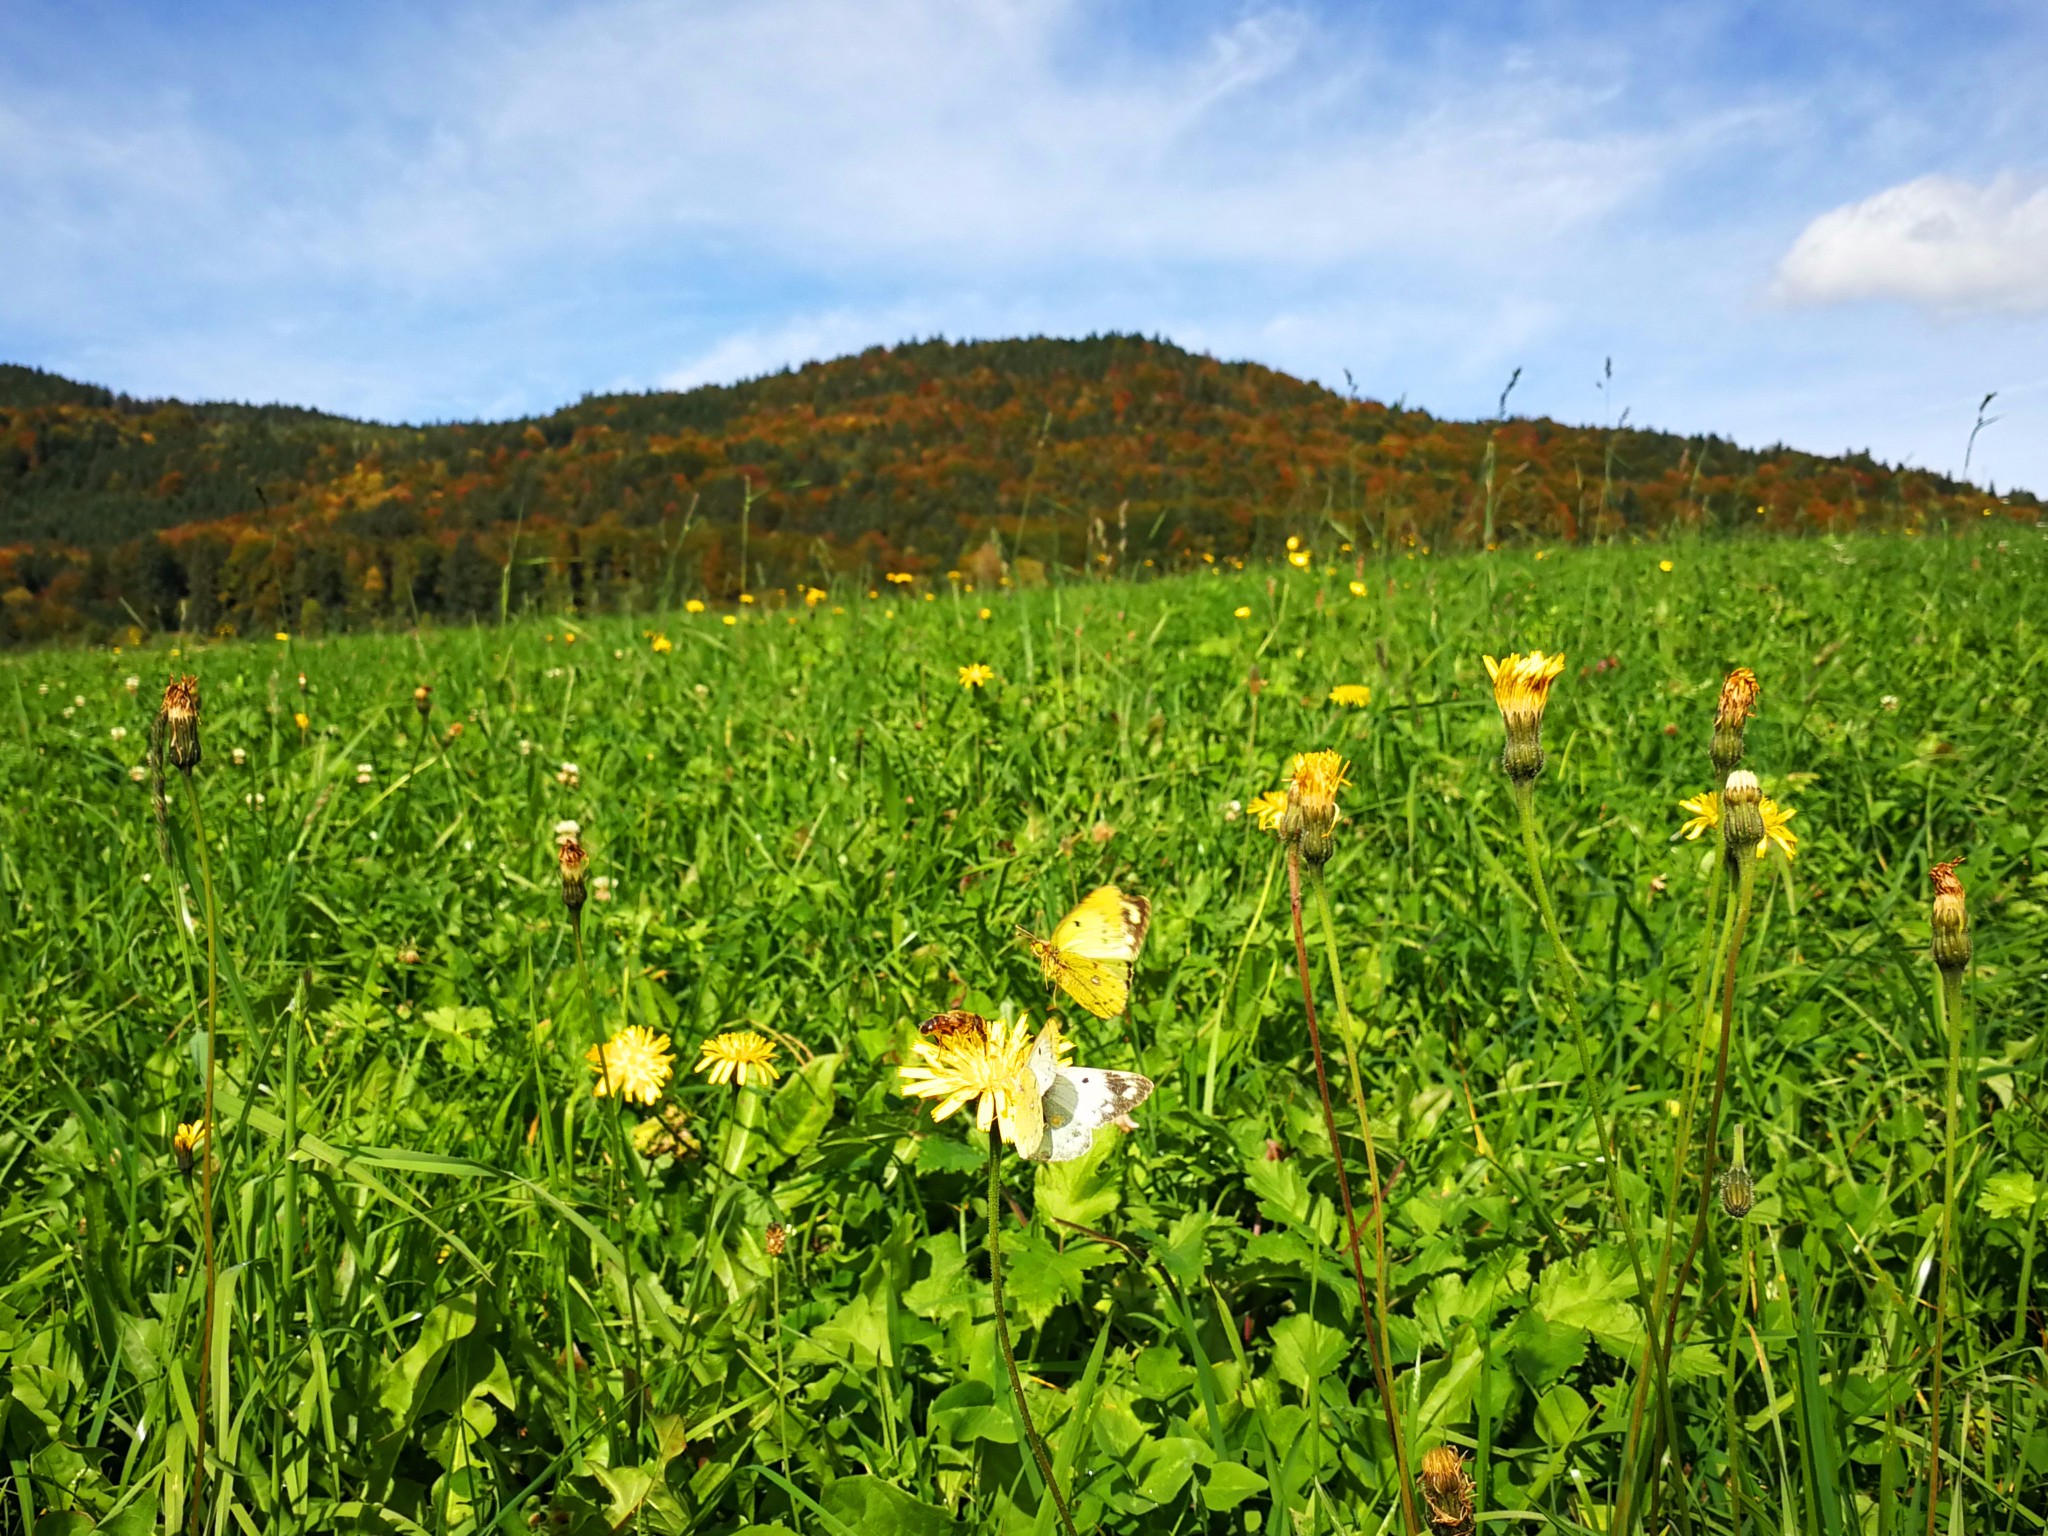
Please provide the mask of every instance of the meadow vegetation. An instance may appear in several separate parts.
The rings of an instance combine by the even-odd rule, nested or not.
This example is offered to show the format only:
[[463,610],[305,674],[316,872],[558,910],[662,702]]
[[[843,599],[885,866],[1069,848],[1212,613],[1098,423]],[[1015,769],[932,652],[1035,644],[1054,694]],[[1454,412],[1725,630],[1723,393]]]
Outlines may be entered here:
[[[1982,536],[1676,544],[1291,565],[973,596],[942,581],[656,616],[6,656],[0,684],[0,1531],[897,1533],[1059,1530],[997,1343],[985,1234],[994,1215],[1022,1391],[1077,1529],[1122,1532],[1468,1530],[2039,1531],[2048,1520],[2048,1336],[2034,1278],[2048,1191],[2043,1085],[2048,824],[2048,539],[2008,524]],[[923,1018],[954,1007],[1006,1022],[1059,1010],[1084,1059],[1156,1081],[1131,1133],[1105,1129],[1079,1161],[1001,1167],[968,1113],[936,1123],[899,1080]],[[1153,904],[1127,1018],[1098,1020],[1050,994],[1013,924],[1039,931],[1108,880]],[[1699,813],[1724,679],[1745,666],[1761,685],[1740,758],[1793,834],[1731,864]],[[1561,652],[1523,815],[1484,654]],[[1274,837],[1295,753],[1340,754],[1327,864]],[[1968,918],[1935,966],[1931,867],[1963,857]],[[159,713],[167,681],[197,677],[196,765]]]

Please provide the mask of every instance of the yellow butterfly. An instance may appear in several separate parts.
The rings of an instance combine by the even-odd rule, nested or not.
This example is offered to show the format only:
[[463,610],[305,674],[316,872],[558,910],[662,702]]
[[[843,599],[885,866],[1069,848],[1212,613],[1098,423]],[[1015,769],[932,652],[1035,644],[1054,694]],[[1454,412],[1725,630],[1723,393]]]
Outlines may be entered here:
[[1149,903],[1143,898],[1125,894],[1113,885],[1102,886],[1083,899],[1056,927],[1050,939],[1040,939],[1020,927],[1017,932],[1040,962],[1045,981],[1062,989],[1096,1017],[1109,1018],[1122,1012],[1127,1002],[1131,967],[1143,942],[1149,922]]

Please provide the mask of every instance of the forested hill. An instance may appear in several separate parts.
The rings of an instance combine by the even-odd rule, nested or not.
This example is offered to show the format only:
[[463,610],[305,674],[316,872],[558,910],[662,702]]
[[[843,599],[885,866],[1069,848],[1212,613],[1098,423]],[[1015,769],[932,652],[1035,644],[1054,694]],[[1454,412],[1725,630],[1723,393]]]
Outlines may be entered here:
[[753,592],[767,599],[838,580],[1040,580],[1048,569],[1139,572],[1278,555],[1290,536],[1351,555],[1654,535],[1685,526],[1793,531],[1927,527],[1992,514],[2036,520],[2033,496],[1999,498],[1927,471],[1651,431],[1565,426],[1542,418],[1462,423],[1342,395],[1254,364],[1226,363],[1136,336],[898,345],[729,386],[596,397],[533,420],[412,427],[367,424],[296,407],[139,401],[26,367],[0,366],[0,642],[148,627],[239,631],[490,615],[535,604],[593,610]]

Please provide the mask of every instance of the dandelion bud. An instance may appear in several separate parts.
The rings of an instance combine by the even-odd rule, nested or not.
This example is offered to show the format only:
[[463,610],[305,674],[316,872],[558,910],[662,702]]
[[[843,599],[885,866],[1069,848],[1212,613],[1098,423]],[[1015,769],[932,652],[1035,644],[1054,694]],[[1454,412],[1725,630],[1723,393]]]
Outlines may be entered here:
[[206,1129],[203,1121],[178,1124],[172,1138],[172,1149],[180,1174],[189,1178],[192,1171],[195,1154],[203,1145],[206,1139]]
[[1932,953],[1938,968],[1946,975],[1958,974],[1970,963],[1972,948],[1968,927],[1965,890],[1954,870],[1965,860],[1959,859],[1935,864],[1930,872],[1935,890],[1932,911]]
[[416,687],[413,693],[413,701],[415,709],[424,722],[431,712],[431,687],[423,684]]
[[1717,1184],[1720,1203],[1723,1212],[1731,1219],[1740,1220],[1748,1214],[1755,1202],[1755,1181],[1743,1162],[1737,1161],[1720,1175]]
[[779,1258],[785,1253],[787,1242],[787,1229],[782,1222],[770,1222],[764,1231],[764,1251],[769,1258]]
[[1336,793],[1348,784],[1346,763],[1335,750],[1296,754],[1290,767],[1285,808],[1280,815],[1278,829],[1283,840],[1297,845],[1304,859],[1317,867],[1327,861],[1334,849],[1334,824],[1337,817]]
[[564,836],[558,844],[558,861],[562,883],[562,896],[565,905],[572,915],[579,913],[586,900],[587,891],[586,878],[588,866],[588,854],[574,836]]
[[1728,775],[1721,799],[1724,855],[1731,866],[1739,866],[1742,858],[1753,856],[1765,838],[1766,827],[1759,784],[1754,775],[1746,770],[1737,769]]
[[1474,1528],[1474,1484],[1465,1470],[1462,1454],[1454,1447],[1439,1446],[1425,1453],[1421,1461],[1420,1481],[1433,1530],[1444,1536],[1470,1536]]
[[1746,722],[1754,712],[1760,689],[1756,675],[1748,668],[1738,667],[1729,673],[1725,679],[1716,714],[1710,753],[1717,774],[1724,777],[1734,769],[1745,753],[1744,733]]
[[1502,759],[1503,769],[1517,786],[1533,782],[1545,762],[1541,746],[1541,725],[1549,688],[1564,669],[1564,657],[1536,651],[1526,655],[1512,654],[1500,661],[1490,656],[1482,657],[1494,686],[1496,702],[1504,722],[1506,737]]
[[181,771],[189,773],[200,763],[202,754],[199,732],[200,696],[196,677],[186,676],[174,680],[167,686],[157,719],[157,728],[166,760]]

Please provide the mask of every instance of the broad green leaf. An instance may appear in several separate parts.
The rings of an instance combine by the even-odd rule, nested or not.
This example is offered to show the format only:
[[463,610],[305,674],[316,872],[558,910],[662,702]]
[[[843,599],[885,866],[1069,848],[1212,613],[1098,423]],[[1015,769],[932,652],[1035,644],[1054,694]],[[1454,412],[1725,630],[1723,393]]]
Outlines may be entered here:
[[1232,1461],[1218,1461],[1210,1470],[1202,1490],[1202,1501],[1207,1508],[1214,1511],[1227,1511],[1235,1508],[1246,1500],[1266,1490],[1267,1483],[1264,1477],[1239,1463]]
[[1978,1197],[1977,1207],[1993,1219],[2029,1219],[2048,1193],[2048,1188],[2029,1171],[2007,1171],[1989,1175]]
[[1186,1485],[1200,1457],[1205,1454],[1206,1448],[1198,1439],[1177,1436],[1163,1438],[1153,1442],[1152,1454],[1146,1459],[1141,1452],[1139,1480],[1137,1490],[1140,1496],[1159,1505],[1175,1499]]
[[1536,1407],[1535,1420],[1538,1432],[1546,1444],[1561,1449],[1573,1441],[1588,1422],[1591,1410],[1583,1397],[1570,1385],[1560,1384],[1553,1387],[1540,1398]]
[[836,1101],[836,1078],[842,1058],[835,1052],[815,1056],[791,1074],[775,1092],[768,1107],[765,1130],[767,1141],[785,1157],[795,1156],[814,1145],[830,1121]]
[[1350,1342],[1340,1331],[1304,1314],[1294,1314],[1276,1323],[1271,1330],[1274,1368],[1283,1381],[1306,1394],[1312,1381],[1330,1373],[1349,1354]]

